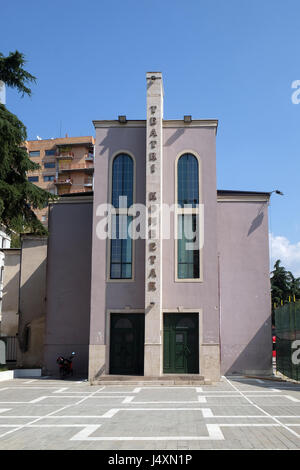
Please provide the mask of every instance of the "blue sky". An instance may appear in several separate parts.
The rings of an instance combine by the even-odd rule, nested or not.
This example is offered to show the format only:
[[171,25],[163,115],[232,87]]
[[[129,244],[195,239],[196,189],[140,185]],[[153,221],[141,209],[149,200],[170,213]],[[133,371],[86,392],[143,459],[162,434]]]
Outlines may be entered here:
[[59,0],[44,1],[32,0],[15,0],[1,5],[0,51],[5,55],[17,49],[26,55],[27,69],[37,77],[37,84],[33,86],[33,97],[23,99],[13,90],[7,91],[7,106],[27,125],[28,139],[58,137],[66,133],[70,136],[94,134],[92,119],[114,119],[120,114],[126,114],[129,119],[145,119],[145,71],[159,70],[163,72],[165,93],[165,119],[180,118],[185,114],[191,114],[195,118],[219,118],[217,145],[217,173],[219,189],[270,191],[279,188],[286,196],[272,196],[271,212],[272,254],[281,256],[286,265],[300,276],[300,225],[299,210],[300,150],[300,106],[292,103],[292,82],[300,79],[299,45],[300,41],[300,4],[298,0],[213,0],[146,0]]

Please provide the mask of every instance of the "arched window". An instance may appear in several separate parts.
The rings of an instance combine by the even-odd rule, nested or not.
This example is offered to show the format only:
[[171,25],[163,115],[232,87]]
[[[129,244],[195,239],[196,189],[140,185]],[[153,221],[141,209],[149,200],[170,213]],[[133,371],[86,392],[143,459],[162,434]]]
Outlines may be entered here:
[[192,154],[186,153],[179,158],[178,163],[178,167],[177,171],[178,175],[178,180],[177,184],[178,192],[177,194],[178,204],[180,207],[184,207],[184,205],[189,205],[194,208],[199,202],[199,176],[198,161],[196,157]]
[[129,235],[128,230],[129,225],[133,218],[128,215],[128,209],[133,203],[134,171],[134,163],[132,157],[124,153],[120,153],[114,159],[112,165],[112,180],[111,185],[112,191],[111,198],[111,202],[116,210],[116,214],[112,218],[112,237],[110,245],[110,279],[132,279],[132,240]]
[[115,157],[113,161],[112,174],[112,204],[115,208],[119,208],[121,204],[120,197],[126,197],[127,199],[125,207],[130,207],[133,203],[133,160],[129,155],[125,154],[120,154]]
[[177,162],[177,276],[177,280],[200,279],[200,251],[199,228],[199,203],[200,199],[199,180],[199,163],[197,158],[191,153],[186,153],[181,155]]

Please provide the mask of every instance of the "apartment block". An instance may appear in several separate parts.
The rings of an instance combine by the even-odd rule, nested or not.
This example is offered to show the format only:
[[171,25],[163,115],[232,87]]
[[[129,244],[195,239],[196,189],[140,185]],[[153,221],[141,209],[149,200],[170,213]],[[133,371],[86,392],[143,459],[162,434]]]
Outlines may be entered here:
[[[89,191],[93,188],[94,154],[94,138],[91,136],[75,137],[67,137],[62,138],[26,141],[25,146],[31,160],[40,165],[40,169],[28,173],[28,180],[53,194],[61,195],[69,193],[79,193]],[[48,226],[48,207],[36,211],[37,215],[44,225]]]

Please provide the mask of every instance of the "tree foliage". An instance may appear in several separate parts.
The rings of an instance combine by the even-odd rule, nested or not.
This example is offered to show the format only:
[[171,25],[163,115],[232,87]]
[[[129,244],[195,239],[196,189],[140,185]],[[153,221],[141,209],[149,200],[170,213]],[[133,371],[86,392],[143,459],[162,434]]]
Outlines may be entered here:
[[278,306],[281,304],[281,300],[284,303],[294,299],[294,295],[296,300],[300,300],[300,277],[296,278],[292,273],[293,272],[288,271],[281,265],[281,261],[277,260],[274,265],[274,269],[271,273],[271,284],[272,306],[272,311],[274,314],[274,303]]
[[0,53],[0,78],[8,87],[15,88],[24,96],[24,94],[31,95],[31,89],[27,85],[32,82],[36,82],[36,78],[24,69],[25,61],[24,55],[18,51],[10,52],[8,56],[4,57],[2,53]]
[[[19,232],[33,232],[39,234],[46,234],[47,231],[34,213],[34,209],[40,209],[46,206],[50,200],[56,197],[28,181],[27,172],[39,169],[39,165],[31,161],[24,146],[27,136],[26,129],[24,125],[14,114],[10,113],[4,105],[0,104],[0,222],[10,231]],[[27,83],[36,79],[22,68],[25,62],[22,54],[17,51],[5,58],[0,53],[0,80],[4,81],[7,86],[14,87],[21,93],[30,95],[32,91],[28,88]]]

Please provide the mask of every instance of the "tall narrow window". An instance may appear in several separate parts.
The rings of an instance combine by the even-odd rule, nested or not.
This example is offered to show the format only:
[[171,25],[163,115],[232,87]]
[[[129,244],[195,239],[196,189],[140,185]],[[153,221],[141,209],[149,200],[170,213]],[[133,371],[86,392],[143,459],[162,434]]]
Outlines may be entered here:
[[194,207],[199,203],[199,181],[198,160],[194,155],[190,154],[183,154],[178,161],[178,205],[183,208],[185,204]]
[[127,197],[127,208],[131,206],[133,202],[133,160],[129,155],[125,154],[121,154],[114,158],[113,162],[112,179],[112,205],[116,208],[120,208],[120,197]]
[[112,205],[116,210],[116,214],[112,218],[112,237],[110,245],[110,279],[132,279],[132,240],[129,235],[128,230],[132,217],[128,216],[128,209],[133,203],[133,192],[134,164],[132,158],[126,154],[119,154],[114,158],[112,168]]
[[179,158],[177,165],[177,203],[178,205],[177,212],[177,278],[180,279],[200,279],[200,256],[199,225],[199,166],[198,159],[190,153],[186,153]]

